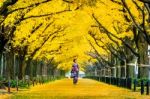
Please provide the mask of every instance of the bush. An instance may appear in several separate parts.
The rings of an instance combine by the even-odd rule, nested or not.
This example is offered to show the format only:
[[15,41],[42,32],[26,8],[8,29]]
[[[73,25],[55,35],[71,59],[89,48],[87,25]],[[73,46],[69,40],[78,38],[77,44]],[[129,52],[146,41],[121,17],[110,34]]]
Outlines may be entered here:
[[11,86],[12,88],[16,87],[17,81],[15,80],[11,80]]
[[1,75],[0,77],[0,81],[3,81],[4,79]]
[[[136,82],[137,82],[137,86],[140,87],[141,85],[141,81],[143,80],[144,81],[144,85],[146,85],[146,84],[148,80],[149,79],[137,79]],[[134,82],[134,81],[133,80],[133,82]]]
[[28,83],[27,82],[23,82],[22,79],[20,82],[19,80],[18,86],[22,88],[27,88],[28,87]]
[[[55,80],[63,78],[64,77],[58,77],[60,76],[56,77],[50,77],[49,79],[47,78],[41,77],[40,80],[41,83],[47,83],[51,81],[55,81]],[[29,82],[27,81],[19,80],[18,83],[18,87],[21,88],[28,88],[28,82],[29,84],[29,85],[33,85],[31,84],[34,82],[30,81]],[[0,77],[0,88],[4,87],[4,86],[8,87],[8,80],[3,79],[5,78]],[[17,80],[11,80],[10,83],[10,87],[14,88],[17,87]],[[34,78],[36,84],[36,80],[37,81],[39,80],[36,78]]]
[[[28,87],[28,83],[27,82],[23,82],[21,79],[18,83],[18,87],[23,88],[27,88]],[[17,81],[15,80],[11,80],[11,87],[14,88],[17,86]]]

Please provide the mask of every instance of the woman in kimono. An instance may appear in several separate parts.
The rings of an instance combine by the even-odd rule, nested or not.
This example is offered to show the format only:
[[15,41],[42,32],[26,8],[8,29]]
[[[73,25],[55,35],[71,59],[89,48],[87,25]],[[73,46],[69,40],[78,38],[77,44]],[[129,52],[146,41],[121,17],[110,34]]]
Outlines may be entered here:
[[71,75],[73,79],[73,84],[77,84],[78,80],[79,71],[79,67],[77,63],[77,59],[74,59],[73,62],[74,62],[72,66]]

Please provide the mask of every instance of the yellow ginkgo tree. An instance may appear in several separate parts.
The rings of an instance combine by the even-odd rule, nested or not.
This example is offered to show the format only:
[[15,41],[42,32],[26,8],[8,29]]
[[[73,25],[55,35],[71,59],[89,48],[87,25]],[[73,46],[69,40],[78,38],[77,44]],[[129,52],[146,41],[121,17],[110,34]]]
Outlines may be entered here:
[[[96,57],[91,58],[96,58],[98,62],[105,62],[105,65],[110,65],[114,66],[115,64],[110,62],[110,60],[114,62],[116,58],[121,62],[117,64],[124,64],[126,61],[130,63],[130,56],[135,56],[137,57],[142,56],[143,51],[141,52],[142,48],[137,47],[141,46],[140,40],[144,40],[145,42],[149,43],[149,23],[147,20],[149,17],[148,13],[148,9],[141,0],[11,0],[2,0],[0,4],[0,29],[2,33],[1,39],[0,50],[2,52],[9,48],[11,50],[8,54],[12,53],[20,59],[19,68],[19,78],[22,78],[27,73],[25,72],[29,70],[33,72],[32,63],[37,62],[44,61],[45,65],[51,62],[57,63],[57,68],[64,70],[70,70],[73,58],[78,58],[79,66],[83,69],[85,63],[91,59],[90,55],[99,55]],[[145,49],[146,51],[146,47],[142,47]],[[138,59],[142,60],[141,58]]]

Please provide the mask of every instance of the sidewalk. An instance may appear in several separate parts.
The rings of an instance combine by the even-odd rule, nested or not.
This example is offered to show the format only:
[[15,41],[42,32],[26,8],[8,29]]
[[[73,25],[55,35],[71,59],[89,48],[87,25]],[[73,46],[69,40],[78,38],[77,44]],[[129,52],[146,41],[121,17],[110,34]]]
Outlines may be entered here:
[[77,85],[73,85],[71,79],[62,79],[64,80],[60,80],[52,82],[42,85],[38,85],[34,87],[33,87],[28,91],[22,91],[15,94],[12,98],[13,99],[150,99],[150,96],[143,95],[141,96],[139,92],[132,92],[132,91],[127,89],[121,88],[103,83],[88,79],[79,79],[79,83]]

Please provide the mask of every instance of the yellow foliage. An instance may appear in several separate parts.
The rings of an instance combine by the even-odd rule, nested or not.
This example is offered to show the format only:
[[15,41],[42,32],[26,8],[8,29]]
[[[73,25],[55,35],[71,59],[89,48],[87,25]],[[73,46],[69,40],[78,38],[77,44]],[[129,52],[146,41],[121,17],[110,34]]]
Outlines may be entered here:
[[[99,45],[103,46],[106,44],[111,43],[115,45],[113,41],[111,41],[105,33],[97,28],[98,25],[94,19],[93,19],[92,15],[93,13],[98,20],[103,26],[113,34],[120,38],[128,37],[132,39],[133,38],[133,34],[131,29],[129,29],[132,25],[132,22],[127,22],[124,17],[125,13],[121,11],[123,8],[122,6],[112,2],[111,0],[93,0],[95,1],[87,0],[74,0],[74,2],[70,4],[61,0],[52,0],[47,2],[43,2],[46,0],[20,0],[15,4],[9,7],[9,11],[15,11],[8,15],[4,22],[5,26],[11,26],[9,27],[15,26],[16,30],[14,34],[13,43],[14,47],[18,47],[21,48],[27,45],[27,56],[31,56],[35,49],[40,49],[34,54],[34,59],[41,59],[44,57],[50,60],[53,56],[56,62],[61,62],[57,68],[69,69],[72,63],[73,58],[77,57],[80,65],[91,58],[84,53],[92,50],[92,49],[87,40],[88,38],[94,45],[95,41],[88,35],[89,31],[94,34],[97,39],[101,39],[104,43],[98,41]],[[136,7],[131,0],[126,0],[127,4],[128,4],[130,9],[133,13],[137,22],[141,22],[140,14]],[[108,54],[106,51],[98,47],[95,43],[96,48],[100,54]],[[121,41],[113,37],[114,41],[115,39],[121,46],[122,42]],[[137,2],[139,6],[143,6],[143,3]],[[20,20],[19,24],[15,24]],[[58,30],[58,33],[53,33]],[[46,40],[48,36],[50,39]],[[116,27],[117,31],[113,28]],[[91,27],[92,25],[97,27]],[[46,41],[44,44],[44,39]],[[41,3],[38,5],[36,4]],[[128,29],[130,30],[126,31]]]

